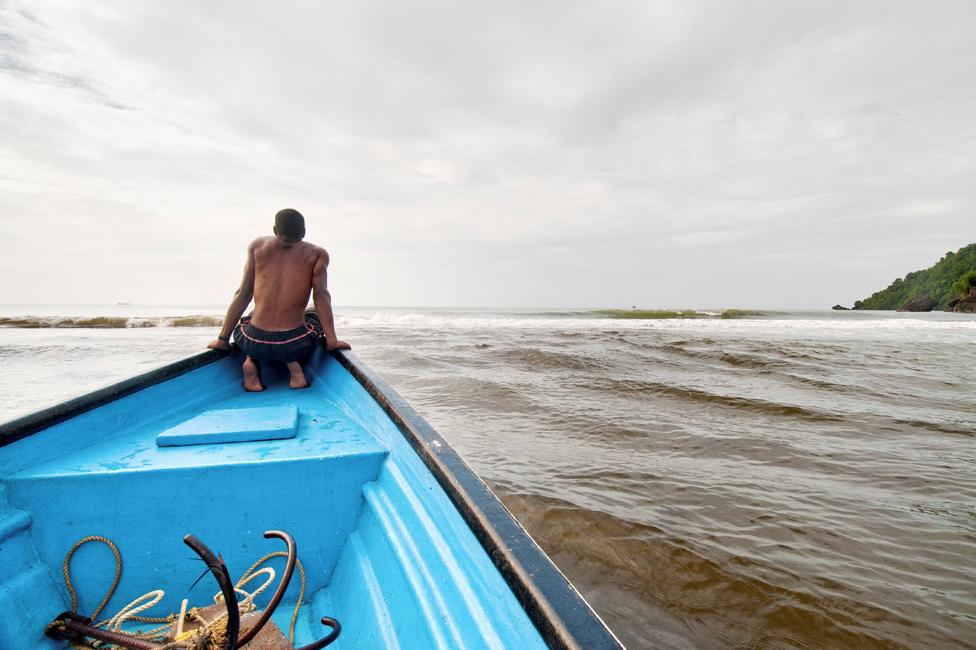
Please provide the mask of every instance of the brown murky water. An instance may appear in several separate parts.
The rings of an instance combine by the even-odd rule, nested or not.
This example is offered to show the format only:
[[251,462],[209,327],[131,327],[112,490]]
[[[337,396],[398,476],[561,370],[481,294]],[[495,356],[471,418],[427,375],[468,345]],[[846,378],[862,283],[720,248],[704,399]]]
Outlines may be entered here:
[[[772,314],[735,320],[611,320],[584,313],[492,313],[340,309],[339,332],[354,343],[357,353],[422,412],[494,489],[629,648],[976,648],[976,318],[940,314],[910,315],[855,313]],[[0,354],[7,370],[0,419],[12,417],[195,351],[212,335],[211,329],[166,327],[149,330],[0,330]]]
[[368,326],[356,332],[360,353],[436,426],[493,488],[629,648],[976,648],[976,320],[947,322],[876,315],[872,321],[826,315],[804,318],[674,322],[471,322],[454,329]]

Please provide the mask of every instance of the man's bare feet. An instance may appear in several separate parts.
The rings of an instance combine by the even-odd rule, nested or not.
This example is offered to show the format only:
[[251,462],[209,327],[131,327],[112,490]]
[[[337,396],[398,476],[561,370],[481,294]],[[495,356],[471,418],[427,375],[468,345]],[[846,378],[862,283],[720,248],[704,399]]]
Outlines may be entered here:
[[286,364],[290,374],[289,387],[295,389],[305,388],[309,386],[303,370],[299,362],[296,361]]
[[260,392],[266,390],[261,381],[260,372],[258,366],[250,357],[246,357],[245,361],[243,362],[242,369],[244,389],[249,392]]

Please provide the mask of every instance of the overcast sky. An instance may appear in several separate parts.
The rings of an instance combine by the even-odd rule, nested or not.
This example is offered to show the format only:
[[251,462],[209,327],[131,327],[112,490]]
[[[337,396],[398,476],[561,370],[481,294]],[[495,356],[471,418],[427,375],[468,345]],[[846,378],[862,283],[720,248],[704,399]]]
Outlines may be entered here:
[[246,244],[270,230],[276,210],[292,206],[307,215],[309,239],[331,251],[330,286],[336,305],[583,307],[821,307],[852,302],[976,239],[976,2],[647,2],[423,2],[265,2],[0,0],[0,303],[226,303],[239,280]]

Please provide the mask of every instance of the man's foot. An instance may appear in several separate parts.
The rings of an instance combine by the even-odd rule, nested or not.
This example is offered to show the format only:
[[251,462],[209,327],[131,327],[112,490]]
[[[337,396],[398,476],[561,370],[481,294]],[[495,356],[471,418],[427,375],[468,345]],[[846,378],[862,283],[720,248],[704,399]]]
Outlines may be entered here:
[[248,356],[242,366],[243,381],[244,389],[249,392],[260,392],[266,390],[261,381],[260,372],[256,363]]
[[309,383],[306,378],[303,369],[298,361],[286,364],[290,374],[289,387],[295,389],[299,389],[308,387]]

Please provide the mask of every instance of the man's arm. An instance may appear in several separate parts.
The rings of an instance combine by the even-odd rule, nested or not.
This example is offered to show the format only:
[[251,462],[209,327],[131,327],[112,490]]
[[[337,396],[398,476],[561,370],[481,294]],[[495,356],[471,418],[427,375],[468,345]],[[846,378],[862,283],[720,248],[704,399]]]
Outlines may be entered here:
[[313,271],[312,285],[313,289],[313,301],[316,312],[323,326],[323,336],[328,350],[343,349],[350,349],[351,345],[346,342],[338,339],[335,330],[330,294],[327,288],[327,269],[329,262],[329,257],[326,251],[322,250],[317,259]]
[[248,246],[247,258],[240,286],[236,291],[226,313],[222,327],[217,339],[207,344],[209,349],[221,349],[230,350],[229,337],[253,298],[255,275],[254,251],[255,241]]

